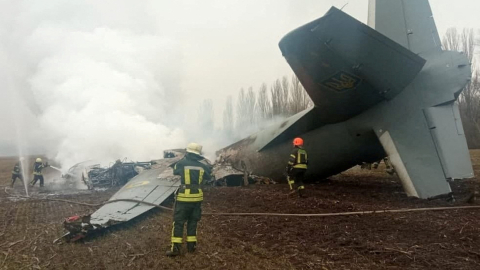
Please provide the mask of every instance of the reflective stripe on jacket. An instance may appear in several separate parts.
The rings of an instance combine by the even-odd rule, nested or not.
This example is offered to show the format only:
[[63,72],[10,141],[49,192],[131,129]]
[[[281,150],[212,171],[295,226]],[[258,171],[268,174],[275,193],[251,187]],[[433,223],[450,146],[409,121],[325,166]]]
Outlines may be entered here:
[[289,167],[300,169],[307,169],[308,161],[308,156],[306,151],[302,148],[296,147],[292,152],[289,159],[288,166]]
[[42,172],[42,171],[45,167],[45,165],[41,163],[36,162],[34,163],[33,174],[36,175],[43,175]]
[[12,174],[20,174],[21,172],[20,164],[18,163],[16,163],[12,171]]
[[179,188],[177,195],[177,201],[186,202],[199,202],[203,201],[203,192],[201,188],[203,181],[210,178],[211,168],[207,165],[201,162],[200,163],[201,157],[193,154],[187,153],[184,159],[180,160],[174,167],[174,175],[181,175],[181,185]]

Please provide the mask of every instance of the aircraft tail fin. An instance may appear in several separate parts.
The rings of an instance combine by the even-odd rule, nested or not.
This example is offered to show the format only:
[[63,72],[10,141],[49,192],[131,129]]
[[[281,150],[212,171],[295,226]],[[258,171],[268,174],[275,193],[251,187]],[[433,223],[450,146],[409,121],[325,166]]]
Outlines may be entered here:
[[454,101],[446,104],[428,108],[424,110],[425,116],[434,142],[437,150],[446,179],[455,179],[470,178],[474,176],[468,149],[458,106]]
[[341,122],[361,113],[382,101],[391,99],[400,93],[418,74],[426,63],[424,59],[362,23],[340,10],[332,7],[325,16],[298,28],[289,33],[280,41],[279,46],[284,56],[316,106],[321,109],[323,115],[328,115],[325,119],[330,123]]
[[441,41],[436,27],[428,0],[369,0],[369,10],[368,25],[411,51],[417,54],[433,50],[441,51]]
[[447,194],[451,192],[450,186],[446,179],[456,179],[474,177],[468,150],[457,106],[454,102],[442,105],[428,108],[422,111],[413,112],[400,121],[396,121],[389,126],[388,130],[375,130],[379,139],[401,180],[407,195],[422,198],[428,198],[443,194]]

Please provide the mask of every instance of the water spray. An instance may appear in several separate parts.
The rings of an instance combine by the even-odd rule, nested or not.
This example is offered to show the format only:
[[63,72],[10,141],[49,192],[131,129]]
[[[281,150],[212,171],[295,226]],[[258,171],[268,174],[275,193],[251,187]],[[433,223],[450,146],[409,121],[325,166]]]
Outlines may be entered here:
[[26,169],[28,165],[28,160],[24,159],[22,155],[22,149],[19,143],[19,154],[20,158],[19,159],[21,170],[22,177],[21,179],[24,184],[25,192],[26,192],[26,196],[29,197],[28,186],[28,175]]
[[21,179],[24,185],[25,191],[26,196],[29,197],[28,186],[29,179],[28,178],[28,174],[26,168],[28,168],[29,164],[28,159],[24,159],[24,152],[25,146],[24,144],[25,140],[22,140],[21,135],[20,128],[17,122],[18,121],[15,121],[17,143],[19,158],[20,165],[22,178]]
[[61,169],[51,165],[48,166],[51,168],[57,170],[57,171],[62,172],[62,170]]
[[62,169],[59,168],[51,165],[49,165],[49,167],[62,173],[62,178],[64,175],[68,175],[72,177],[75,177],[75,175],[67,172],[65,173],[63,173]]

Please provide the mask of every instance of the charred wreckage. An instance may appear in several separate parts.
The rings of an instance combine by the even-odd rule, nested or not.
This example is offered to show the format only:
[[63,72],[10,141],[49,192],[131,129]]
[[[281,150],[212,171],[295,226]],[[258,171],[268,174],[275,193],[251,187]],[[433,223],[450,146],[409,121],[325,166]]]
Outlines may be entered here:
[[[63,223],[67,233],[55,241],[62,239],[68,242],[74,242],[102,229],[126,222],[158,206],[173,194],[180,184],[180,177],[173,175],[173,167],[185,154],[184,149],[165,150],[163,159],[147,162],[128,163],[118,162],[107,168],[103,168],[98,165],[78,164],[71,168],[66,177],[72,177],[79,174],[83,176],[82,181],[93,188],[114,186],[124,184],[122,188],[117,192],[102,206],[96,211],[91,214],[82,216],[77,215],[65,219]],[[238,186],[252,184],[274,184],[275,182],[268,178],[251,175],[245,170],[240,170],[225,162],[218,160],[213,166],[213,178],[204,185],[219,186]],[[203,161],[212,167],[212,164],[206,159]]]
[[[443,50],[428,0],[402,1],[378,1],[370,0],[368,26],[333,6],[324,16],[290,32],[279,43],[280,50],[315,105],[277,124],[266,128],[217,152],[221,159],[214,170],[218,184],[249,184],[252,173],[280,179],[284,170],[285,160],[291,150],[290,139],[301,135],[305,140],[305,148],[309,149],[309,162],[316,165],[308,169],[306,176],[315,175],[319,178],[325,178],[342,172],[358,164],[371,163],[388,157],[387,167],[398,174],[407,196],[426,199],[451,194],[450,180],[474,177],[458,106],[455,101],[471,78],[472,72],[468,58],[460,52]],[[128,221],[160,204],[175,192],[180,183],[179,178],[173,175],[172,165],[184,155],[176,150],[164,152],[164,158],[138,175],[136,164],[123,164],[104,169],[92,166],[84,176],[92,184],[121,184],[134,177],[111,198],[109,202],[87,217],[73,217],[66,220],[67,239],[76,240],[95,230]]]

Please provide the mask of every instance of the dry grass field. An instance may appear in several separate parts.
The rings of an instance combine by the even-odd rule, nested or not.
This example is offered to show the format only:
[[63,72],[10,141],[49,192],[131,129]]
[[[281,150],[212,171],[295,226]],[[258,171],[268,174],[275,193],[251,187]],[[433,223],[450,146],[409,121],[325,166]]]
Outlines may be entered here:
[[[53,244],[53,240],[64,233],[62,225],[63,219],[73,215],[94,212],[94,208],[74,204],[33,199],[17,199],[14,194],[23,195],[23,186],[18,182],[13,190],[8,187],[15,158],[0,158],[0,269],[280,269],[480,269],[480,210],[461,210],[327,217],[252,217],[204,216],[199,227],[199,245],[196,254],[188,254],[175,258],[165,258],[164,253],[169,246],[172,220],[171,213],[158,210],[151,211],[128,224],[115,227],[76,243],[61,243]],[[307,185],[308,198],[302,199],[290,195],[286,184],[268,185],[254,185],[247,187],[212,187],[205,191],[204,212],[250,212],[317,213],[444,206],[473,205],[466,202],[471,193],[480,186],[477,178],[452,183],[457,201],[453,203],[442,200],[421,200],[406,197],[396,176],[390,176],[384,172],[381,166],[378,170],[366,171],[355,168],[324,181]],[[67,193],[53,197],[82,202],[99,203],[108,199],[117,189],[102,191],[83,191],[76,194]],[[47,184],[42,190],[37,186],[31,191],[35,199],[53,193]],[[480,174],[480,151],[471,151],[476,175]]]

